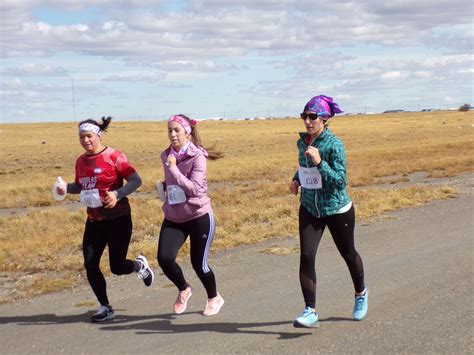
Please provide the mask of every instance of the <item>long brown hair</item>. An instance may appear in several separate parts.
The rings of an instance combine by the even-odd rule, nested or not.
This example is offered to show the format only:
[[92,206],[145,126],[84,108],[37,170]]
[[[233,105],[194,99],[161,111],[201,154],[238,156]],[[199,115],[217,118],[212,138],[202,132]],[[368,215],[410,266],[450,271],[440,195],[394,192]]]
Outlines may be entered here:
[[187,116],[183,114],[179,114],[178,116],[182,117],[188,121],[191,127],[191,133],[190,133],[193,144],[204,149],[208,152],[208,158],[211,160],[216,160],[221,158],[224,156],[223,152],[215,149],[217,142],[215,142],[212,146],[208,147],[204,147],[201,140],[196,124]]

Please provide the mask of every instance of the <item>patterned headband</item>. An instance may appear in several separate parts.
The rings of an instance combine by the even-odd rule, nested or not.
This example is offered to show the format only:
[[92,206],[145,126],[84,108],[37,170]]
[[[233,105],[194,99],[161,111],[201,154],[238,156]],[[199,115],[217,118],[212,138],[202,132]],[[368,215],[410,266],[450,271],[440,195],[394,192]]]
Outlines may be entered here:
[[79,127],[79,133],[84,132],[92,132],[100,136],[102,135],[102,131],[99,126],[96,125],[91,123],[82,123]]
[[171,117],[168,122],[170,122],[174,121],[182,125],[185,130],[186,134],[188,135],[190,134],[192,130],[192,126],[195,126],[197,123],[197,121],[193,120],[195,119],[189,120],[184,117],[180,115],[175,115]]

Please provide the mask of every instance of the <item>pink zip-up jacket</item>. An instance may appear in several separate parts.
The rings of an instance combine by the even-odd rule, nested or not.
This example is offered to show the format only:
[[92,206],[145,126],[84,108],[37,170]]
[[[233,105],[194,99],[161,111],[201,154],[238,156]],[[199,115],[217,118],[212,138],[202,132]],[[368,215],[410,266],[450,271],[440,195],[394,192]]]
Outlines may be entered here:
[[161,159],[163,164],[165,179],[165,187],[171,185],[179,185],[183,190],[186,196],[186,201],[179,204],[169,205],[167,197],[162,207],[166,219],[178,223],[186,222],[202,216],[212,211],[210,199],[207,194],[206,166],[208,153],[202,147],[198,147],[191,142],[183,156],[178,158],[176,166],[171,168],[166,164],[168,156],[170,152],[171,146],[161,153]]

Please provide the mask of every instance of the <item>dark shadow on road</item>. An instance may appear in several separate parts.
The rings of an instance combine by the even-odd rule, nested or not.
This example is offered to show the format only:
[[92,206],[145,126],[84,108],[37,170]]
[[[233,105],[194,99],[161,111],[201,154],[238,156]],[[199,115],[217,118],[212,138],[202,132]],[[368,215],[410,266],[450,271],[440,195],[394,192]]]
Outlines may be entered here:
[[[209,318],[209,323],[173,324],[172,320],[177,318],[175,314],[150,315],[146,316],[133,316],[118,314],[115,319],[106,323],[96,323],[99,329],[105,331],[113,331],[134,330],[138,334],[155,334],[178,333],[211,332],[229,334],[236,334],[275,335],[280,339],[293,339],[312,334],[312,332],[301,333],[295,330],[291,332],[251,329],[284,325],[293,328],[290,321],[286,320],[282,321],[268,322],[243,323],[233,322],[213,322],[213,318]],[[0,324],[15,323],[19,325],[52,325],[56,324],[60,325],[72,323],[83,323],[92,324],[89,319],[94,312],[89,311],[84,313],[73,315],[60,316],[53,314],[44,314],[27,316],[5,317],[0,317]]]
[[258,328],[285,325],[292,327],[291,323],[287,320],[283,321],[269,322],[242,323],[234,322],[212,322],[211,318],[209,323],[173,324],[171,320],[165,319],[161,320],[157,320],[123,325],[117,325],[110,323],[105,326],[101,327],[102,330],[111,331],[136,330],[136,334],[140,334],[145,335],[149,334],[182,333],[209,332],[229,334],[238,334],[277,335],[279,339],[293,339],[312,334],[312,332],[308,333],[275,331],[254,329],[251,328]]
[[[58,324],[81,323],[91,324],[90,317],[96,312],[92,311],[88,311],[80,314],[60,316],[55,314],[44,314],[24,316],[0,317],[0,324],[16,323],[20,325],[37,325]],[[162,319],[174,319],[175,315],[173,314],[142,316],[130,316],[118,314],[113,321],[114,323],[131,322],[146,319],[153,319],[157,318]],[[101,323],[97,324],[101,326]]]
[[332,322],[343,321],[347,321],[354,322],[355,320],[351,318],[345,317],[327,317],[329,318],[319,319],[319,322]]
[[89,323],[90,318],[94,312],[91,311],[80,314],[74,315],[60,316],[53,314],[44,314],[24,316],[0,317],[0,324],[16,323],[20,325],[32,325],[39,324],[37,325],[54,324],[83,323]]

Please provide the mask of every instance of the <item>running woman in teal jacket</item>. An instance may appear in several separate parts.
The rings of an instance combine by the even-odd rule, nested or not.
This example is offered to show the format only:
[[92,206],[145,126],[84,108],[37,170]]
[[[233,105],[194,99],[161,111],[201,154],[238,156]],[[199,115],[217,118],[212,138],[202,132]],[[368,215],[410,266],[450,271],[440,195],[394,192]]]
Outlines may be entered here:
[[333,134],[327,126],[328,119],[343,111],[331,97],[320,95],[312,98],[305,106],[301,116],[307,132],[301,133],[297,142],[299,167],[290,185],[290,192],[296,195],[300,189],[299,227],[300,243],[300,267],[299,271],[300,283],[305,303],[305,308],[301,314],[297,316],[294,322],[294,327],[316,327],[318,323],[318,314],[316,310],[316,274],[315,263],[317,248],[327,225],[338,250],[348,266],[355,289],[355,303],[353,311],[353,318],[358,321],[365,318],[368,306],[368,290],[365,286],[363,265],[362,260],[355,248],[354,238],[355,216],[354,208],[346,189],[346,160],[345,149],[342,141]]

